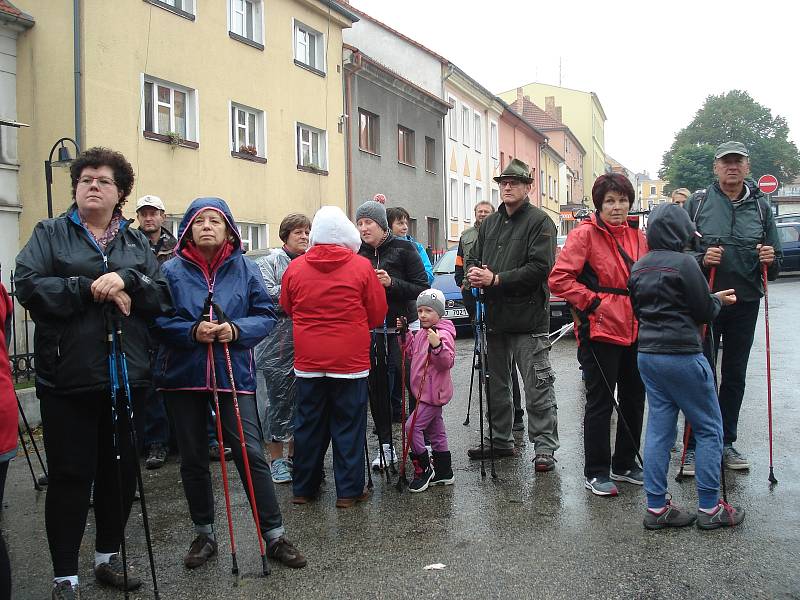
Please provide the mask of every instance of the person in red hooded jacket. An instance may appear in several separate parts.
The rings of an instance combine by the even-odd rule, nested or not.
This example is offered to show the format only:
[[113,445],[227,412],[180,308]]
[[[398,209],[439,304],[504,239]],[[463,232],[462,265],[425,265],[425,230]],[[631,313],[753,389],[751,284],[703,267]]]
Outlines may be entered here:
[[290,263],[283,277],[280,304],[293,323],[295,346],[296,401],[293,488],[294,504],[304,504],[318,496],[323,474],[322,465],[329,444],[333,441],[333,467],[339,508],[347,508],[367,498],[364,482],[368,390],[367,383],[370,367],[370,330],[382,324],[387,310],[386,295],[368,260],[356,254],[361,244],[359,233],[338,207],[323,206],[313,218],[308,251]]
[[[628,223],[628,214],[636,196],[629,180],[621,174],[608,173],[597,178],[592,189],[592,199],[597,211],[570,233],[549,277],[550,292],[567,300],[575,311],[579,344],[578,357],[584,373],[586,390],[586,404],[584,420],[585,487],[600,496],[617,496],[618,490],[614,481],[622,481],[638,485],[643,485],[643,471],[635,462],[640,441],[643,418],[645,390],[637,368],[637,347],[638,325],[627,288],[632,265],[647,252],[647,242],[641,231]],[[630,431],[621,423],[617,425],[615,451],[612,459],[610,443],[610,422],[614,401],[611,395],[614,387],[618,388],[618,398],[621,415]]]
[[[0,282],[0,510],[2,510],[3,495],[7,472],[10,460],[17,454],[17,435],[18,419],[15,392],[13,387],[8,350],[8,343],[10,335],[10,325],[13,306],[11,299],[5,287]],[[4,541],[0,536],[0,598],[10,598],[10,565]]]

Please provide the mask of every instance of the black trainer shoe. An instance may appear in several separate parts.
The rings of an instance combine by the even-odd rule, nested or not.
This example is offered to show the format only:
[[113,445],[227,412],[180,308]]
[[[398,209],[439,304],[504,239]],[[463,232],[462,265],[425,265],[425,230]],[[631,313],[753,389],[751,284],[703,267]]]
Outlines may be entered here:
[[454,475],[451,464],[451,454],[449,451],[441,452],[433,451],[432,453],[434,474],[429,483],[429,486],[442,485],[452,485],[454,482]]
[[695,522],[696,516],[685,510],[671,503],[671,501],[667,501],[664,511],[659,515],[647,510],[643,522],[644,527],[649,530],[656,530],[665,528],[680,527],[684,527],[690,525]]
[[[211,461],[220,461],[220,457],[219,444],[209,445],[209,457]],[[225,447],[224,452],[225,460],[229,460],[232,456],[232,452],[231,448]]]
[[284,536],[282,536],[269,543],[267,551],[267,556],[272,559],[276,560],[291,568],[304,568],[307,564],[307,560],[297,549],[289,539]]
[[145,462],[146,469],[153,470],[161,468],[166,463],[168,451],[166,447],[162,444],[151,444],[149,451],[148,456]]
[[413,481],[409,485],[409,492],[422,492],[427,489],[434,475],[434,471],[431,466],[428,453],[426,451],[419,454],[413,454],[412,459],[415,473]]
[[62,581],[53,587],[52,591],[51,600],[80,600],[80,594],[78,585],[73,586],[70,581]]
[[[94,568],[94,572],[96,580],[105,585],[121,590],[125,591],[125,578],[123,574],[123,565],[119,554],[114,554],[108,562],[102,563]],[[128,566],[127,581],[127,590],[129,591],[138,589],[142,584],[141,578],[132,575],[130,566]]]
[[193,569],[203,565],[212,557],[217,553],[217,542],[204,534],[198,534],[193,541],[187,554],[184,559],[185,568]]

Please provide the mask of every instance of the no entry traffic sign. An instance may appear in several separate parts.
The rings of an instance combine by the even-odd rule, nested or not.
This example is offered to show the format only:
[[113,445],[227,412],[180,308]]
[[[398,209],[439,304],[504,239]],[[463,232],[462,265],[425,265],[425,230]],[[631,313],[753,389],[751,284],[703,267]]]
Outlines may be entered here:
[[760,177],[758,181],[758,186],[761,191],[766,194],[770,194],[776,191],[778,187],[778,182],[777,178],[773,175],[769,174],[765,174]]

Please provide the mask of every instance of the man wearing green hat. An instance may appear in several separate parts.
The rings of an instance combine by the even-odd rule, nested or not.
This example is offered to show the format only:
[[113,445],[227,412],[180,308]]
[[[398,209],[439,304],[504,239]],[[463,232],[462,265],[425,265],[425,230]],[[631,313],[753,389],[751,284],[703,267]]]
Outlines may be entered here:
[[[554,452],[559,448],[553,371],[549,359],[549,293],[547,278],[554,264],[557,232],[553,221],[539,208],[531,204],[528,195],[531,191],[533,180],[528,165],[515,158],[495,180],[499,184],[502,202],[497,211],[485,218],[479,230],[478,237],[466,260],[467,278],[471,287],[480,289],[486,312],[490,408],[494,457],[517,456],[512,432],[513,412],[511,381],[512,364],[516,362],[522,376],[527,406],[529,439],[535,446],[535,471],[552,471],[555,466]],[[470,458],[481,459],[482,451],[480,443],[467,451]],[[493,450],[485,443],[483,454],[487,458]]]
[[[769,201],[750,176],[749,150],[740,142],[729,141],[719,145],[715,151],[714,170],[717,180],[704,191],[694,194],[684,205],[702,237],[695,240],[694,254],[707,275],[715,271],[714,290],[735,289],[737,300],[735,304],[723,307],[711,327],[716,347],[724,345],[718,398],[723,422],[723,463],[728,469],[743,470],[750,468],[748,459],[732,446],[737,438],[738,419],[745,388],[746,372],[763,290],[762,273],[765,265],[769,279],[777,278],[782,260],[782,251]],[[694,474],[694,439],[687,446],[684,474]]]

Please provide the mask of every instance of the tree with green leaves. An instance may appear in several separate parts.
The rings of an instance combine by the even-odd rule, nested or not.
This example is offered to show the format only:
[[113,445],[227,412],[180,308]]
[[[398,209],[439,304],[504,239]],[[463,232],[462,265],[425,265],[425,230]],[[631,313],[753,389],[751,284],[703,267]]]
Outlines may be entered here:
[[683,186],[693,191],[708,186],[713,180],[713,161],[714,149],[721,143],[732,140],[742,142],[749,149],[752,175],[755,179],[766,173],[774,174],[781,183],[791,181],[800,171],[800,154],[796,145],[788,139],[789,128],[785,118],[778,115],[773,117],[770,109],[758,103],[745,91],[733,90],[718,96],[710,95],[696,114],[692,122],[678,133],[671,147],[663,156],[663,166],[658,176],[670,182],[667,191]]

